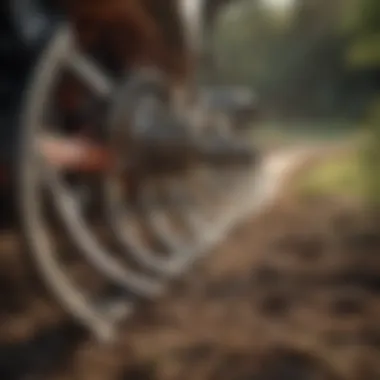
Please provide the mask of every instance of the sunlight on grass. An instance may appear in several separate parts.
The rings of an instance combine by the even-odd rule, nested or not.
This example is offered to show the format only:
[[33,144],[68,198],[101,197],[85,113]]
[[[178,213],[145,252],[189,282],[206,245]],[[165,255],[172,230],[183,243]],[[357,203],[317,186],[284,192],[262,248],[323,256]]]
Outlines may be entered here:
[[367,174],[363,162],[359,153],[356,154],[352,153],[332,158],[320,163],[313,167],[298,180],[296,186],[296,190],[299,195],[310,195],[315,196],[319,195],[326,196],[346,196],[358,198],[365,197],[367,189],[366,183]]

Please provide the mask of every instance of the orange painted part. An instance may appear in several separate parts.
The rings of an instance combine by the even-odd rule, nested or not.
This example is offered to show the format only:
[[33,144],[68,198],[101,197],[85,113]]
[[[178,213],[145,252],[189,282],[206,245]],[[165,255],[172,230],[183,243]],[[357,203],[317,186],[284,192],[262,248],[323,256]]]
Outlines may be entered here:
[[60,138],[44,137],[39,143],[39,148],[43,157],[52,165],[58,169],[78,171],[79,172],[101,172],[107,170],[112,164],[111,154],[107,148],[89,141],[82,138]]
[[113,56],[122,66],[125,70],[144,65],[154,65],[165,71],[173,84],[177,85],[187,80],[192,70],[192,61],[182,34],[183,25],[178,12],[178,0],[65,0],[67,14],[76,31],[79,45],[85,51],[90,51],[95,47],[103,49]]

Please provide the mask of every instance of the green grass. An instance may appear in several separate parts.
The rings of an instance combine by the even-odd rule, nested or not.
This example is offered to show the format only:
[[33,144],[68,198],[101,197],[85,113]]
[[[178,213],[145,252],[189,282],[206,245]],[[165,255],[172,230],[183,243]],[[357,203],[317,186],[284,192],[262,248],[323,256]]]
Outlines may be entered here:
[[[352,197],[380,203],[380,148],[377,150],[377,138],[365,129],[345,123],[327,123],[323,124],[301,123],[288,125],[272,123],[256,126],[253,133],[254,139],[259,146],[277,147],[298,146],[312,142],[319,144],[339,144],[347,142],[358,149],[350,149],[344,154],[340,153],[325,160],[322,156],[319,164],[318,163],[296,180],[297,182],[293,184],[296,193],[301,196],[306,195],[319,196],[317,195]],[[373,152],[376,152],[376,157],[373,157]]]
[[299,179],[296,185],[296,190],[299,195],[346,196],[350,197],[361,198],[365,197],[367,186],[367,173],[361,159],[359,154],[350,153],[350,154],[334,157],[313,167]]

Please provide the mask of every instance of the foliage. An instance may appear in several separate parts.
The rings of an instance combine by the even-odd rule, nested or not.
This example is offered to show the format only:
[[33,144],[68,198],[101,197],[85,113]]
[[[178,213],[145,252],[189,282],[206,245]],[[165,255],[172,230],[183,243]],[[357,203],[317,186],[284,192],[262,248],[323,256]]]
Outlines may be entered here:
[[283,124],[293,123],[297,118],[312,124],[317,120],[330,126],[331,119],[351,119],[368,134],[368,141],[358,155],[338,162],[327,163],[311,174],[305,181],[311,188],[328,189],[365,197],[372,203],[380,203],[380,100],[378,94],[380,87],[380,0],[295,0],[294,12],[278,14],[264,5],[264,1],[247,1],[241,8],[226,13],[221,19],[216,32],[216,52],[219,59],[220,75],[226,83],[242,83],[250,85],[259,92],[262,107],[268,114],[280,119]]
[[366,193],[366,197],[370,204],[376,205],[380,206],[380,100],[376,100],[370,109],[369,116],[365,124],[365,127],[368,133],[368,138],[362,156],[362,162],[365,174],[364,181]]
[[373,31],[379,24],[370,7],[371,1],[378,9],[380,2],[376,0],[295,0],[295,7],[293,12],[278,13],[267,7],[263,1],[245,1],[240,8],[232,9],[220,18],[215,35],[216,53],[219,60],[219,76],[224,82],[247,84],[259,92],[264,109],[276,117],[292,119],[296,118],[315,119],[349,118],[362,116],[365,104],[372,96],[377,83],[372,71],[374,64],[368,65],[370,58],[374,62],[380,60],[379,50],[372,47],[378,44],[376,35],[368,35],[367,30]]
[[346,196],[358,198],[364,198],[366,190],[365,185],[365,173],[359,155],[351,154],[331,158],[318,164],[310,169],[304,176],[301,176],[296,184],[296,190],[299,196],[334,196],[339,197]]
[[[358,10],[355,21],[352,25],[352,45],[348,52],[348,57],[351,68],[371,71],[375,73],[380,73],[380,2],[376,0],[358,0]],[[364,182],[366,186],[366,192],[367,198],[371,204],[380,205],[380,97],[376,96],[370,105],[364,126],[368,134],[368,140],[362,156],[365,175]],[[376,74],[373,77],[376,82]]]
[[348,54],[348,58],[351,65],[355,68],[376,68],[380,67],[380,30],[379,33],[369,34],[371,35],[362,37],[355,41],[349,50]]

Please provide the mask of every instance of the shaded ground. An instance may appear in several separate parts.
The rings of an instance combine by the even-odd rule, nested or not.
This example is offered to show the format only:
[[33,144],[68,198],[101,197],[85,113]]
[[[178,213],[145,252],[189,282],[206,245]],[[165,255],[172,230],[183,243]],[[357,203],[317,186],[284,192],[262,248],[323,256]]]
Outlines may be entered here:
[[70,323],[57,307],[50,302],[28,270],[16,237],[13,233],[4,233],[1,238],[0,275],[0,379],[138,380],[205,379],[215,380],[340,379],[380,379],[380,234],[368,217],[356,207],[324,200],[302,205],[290,202],[276,207],[261,217],[239,228],[227,243],[173,288],[172,293],[155,305],[144,305],[124,329],[120,342],[112,347],[98,347],[88,339],[83,331]]
[[[135,317],[125,327],[120,342],[111,347],[98,347],[50,301],[30,269],[18,237],[13,231],[4,231],[0,237],[0,379],[113,379],[117,380],[226,379],[246,380],[307,379],[377,379],[380,375],[380,366],[376,363],[380,347],[380,325],[377,321],[380,310],[377,293],[380,289],[380,276],[376,270],[380,256],[380,234],[359,207],[325,200],[301,205],[290,201],[288,194],[278,205],[257,220],[252,220],[239,228],[226,244],[174,286],[172,293],[158,303],[142,305]],[[93,275],[78,265],[71,268],[83,282],[96,284]],[[273,161],[274,172],[285,164],[281,160]]]

